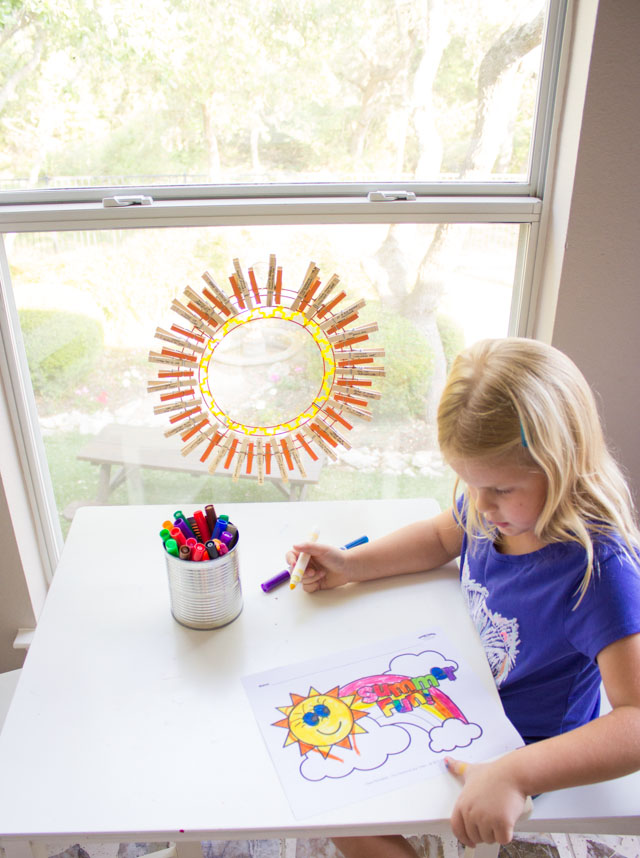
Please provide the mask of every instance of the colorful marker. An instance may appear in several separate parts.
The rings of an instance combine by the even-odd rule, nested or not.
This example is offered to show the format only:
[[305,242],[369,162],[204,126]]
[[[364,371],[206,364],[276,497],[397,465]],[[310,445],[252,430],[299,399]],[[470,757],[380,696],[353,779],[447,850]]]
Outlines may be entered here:
[[175,539],[179,546],[186,545],[186,539],[182,531],[179,527],[173,527],[170,532],[170,536]]
[[217,517],[214,506],[211,504],[209,504],[204,507],[205,514],[209,528],[210,533],[212,533],[216,523]]
[[353,540],[341,547],[344,551],[355,547],[359,545],[367,543],[369,540],[368,536],[362,536],[357,539]]
[[199,542],[203,542],[199,528],[195,518],[192,516],[187,518],[187,522],[189,526],[196,538]]
[[[186,526],[190,528],[187,516],[185,516],[181,510],[177,510],[174,514],[175,524],[177,524],[178,520],[182,520]],[[194,536],[196,535],[193,532],[189,535]]]
[[177,542],[173,538],[169,538],[165,543],[166,552],[177,557],[179,556],[179,548]]
[[206,543],[211,537],[211,532],[204,514],[201,510],[196,510],[193,515],[201,535],[201,542]]
[[185,518],[180,516],[176,515],[174,526],[179,528],[182,532],[186,539],[195,538],[195,534],[194,534]]
[[237,544],[239,534],[237,527],[229,521],[229,515],[217,516],[213,504],[207,504],[203,510],[196,510],[192,516],[188,517],[179,509],[174,514],[174,521],[165,521],[159,534],[168,553],[187,561],[199,562],[214,559],[226,553]]
[[227,523],[222,516],[219,516],[211,536],[214,539],[219,539],[221,533],[225,531]]
[[[296,564],[291,573],[291,577],[289,586],[292,591],[301,580],[310,558],[310,555],[304,552],[301,552],[298,557]],[[314,527],[308,539],[309,542],[317,542],[319,535],[319,531],[317,527]]]
[[274,577],[261,584],[261,589],[265,592],[269,592],[277,587],[286,581],[290,580],[290,572],[288,569],[284,569]]
[[205,545],[201,543],[197,543],[195,547],[192,552],[191,560],[194,562],[199,562],[207,559],[205,556],[207,553]]
[[236,545],[238,538],[238,530],[236,526],[232,522],[228,521],[225,530],[232,534],[233,538],[229,544],[229,548],[232,549]]

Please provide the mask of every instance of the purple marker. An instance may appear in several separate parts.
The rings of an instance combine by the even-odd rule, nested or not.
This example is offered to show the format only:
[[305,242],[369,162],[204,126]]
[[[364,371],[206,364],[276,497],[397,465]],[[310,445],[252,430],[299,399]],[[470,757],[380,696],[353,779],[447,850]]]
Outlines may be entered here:
[[184,536],[186,540],[190,538],[195,538],[195,536],[188,524],[184,519],[180,518],[176,518],[174,522],[174,526],[180,529]]
[[267,581],[261,584],[261,588],[264,592],[268,592],[286,581],[288,581],[290,577],[290,572],[288,569],[284,569],[279,573],[275,576]]
[[232,522],[228,521],[225,528],[225,531],[231,534],[233,538],[229,544],[229,548],[232,549],[237,542],[238,538],[238,530],[236,526]]
[[184,522],[184,525],[189,529],[189,533],[186,533],[182,527],[181,528],[185,534],[185,538],[195,538],[195,534],[190,527],[187,518],[180,509],[174,513],[175,525],[179,527],[179,521]]

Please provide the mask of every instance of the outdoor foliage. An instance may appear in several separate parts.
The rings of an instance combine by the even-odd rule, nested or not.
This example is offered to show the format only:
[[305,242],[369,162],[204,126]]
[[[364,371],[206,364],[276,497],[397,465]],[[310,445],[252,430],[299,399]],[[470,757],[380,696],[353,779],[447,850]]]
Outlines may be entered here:
[[54,398],[70,393],[74,387],[85,379],[97,363],[102,352],[103,342],[102,326],[96,321],[85,316],[58,311],[22,310],[19,314],[26,354],[35,394]]
[[415,326],[405,317],[389,309],[384,309],[378,302],[370,302],[362,313],[363,322],[377,320],[379,328],[370,345],[385,348],[384,366],[386,376],[374,379],[374,388],[382,393],[381,399],[375,403],[372,409],[378,418],[400,420],[409,417],[422,417],[424,393],[431,381],[434,364],[434,349]]
[[[0,0],[0,190],[84,186],[336,182],[523,181],[527,179],[543,34],[545,0],[233,0],[209,3],[169,0]],[[88,387],[77,408],[117,422],[135,422],[144,396],[145,370],[111,376],[101,362],[102,333],[119,366],[137,359],[187,280],[196,285],[205,266],[223,279],[233,255],[246,263],[253,234],[270,227],[173,230],[92,231],[7,237],[18,306],[59,308],[21,311],[20,320],[39,409],[48,417],[68,408],[77,385]],[[443,300],[454,279],[464,237],[462,224],[392,224],[375,232],[377,246],[341,246],[335,235],[303,220],[294,227],[279,226],[273,249],[297,265],[314,258],[325,275],[338,257],[342,280],[367,299],[366,318],[380,322],[371,346],[384,345],[386,377],[374,382],[384,395],[374,405],[369,444],[432,445],[435,407],[446,370],[465,340],[457,320],[442,317]],[[345,473],[328,467],[315,496],[377,496],[394,476]],[[48,438],[53,478],[73,494],[63,456],[56,460],[52,436]],[[512,273],[516,266],[511,235],[503,257]],[[165,485],[163,476],[149,476],[149,498]],[[76,490],[83,496],[91,466],[85,463]],[[507,292],[511,281],[501,272],[490,277]],[[390,489],[397,494],[412,494],[414,482]],[[291,376],[281,376],[280,386],[296,388]],[[385,425],[382,441],[376,433],[377,421]]]
[[[79,184],[346,180],[454,177],[473,171],[521,176],[526,172],[536,87],[537,52],[542,30],[541,0],[412,0],[287,0],[228,0],[224,3],[194,3],[190,0],[114,0],[92,3],[80,0],[0,0],[0,176],[9,187],[45,186],[80,178]],[[484,114],[500,89],[501,108],[489,124]]]
[[445,357],[447,370],[449,370],[454,358],[466,345],[463,333],[460,326],[450,317],[443,314],[438,314],[436,322],[442,345]]

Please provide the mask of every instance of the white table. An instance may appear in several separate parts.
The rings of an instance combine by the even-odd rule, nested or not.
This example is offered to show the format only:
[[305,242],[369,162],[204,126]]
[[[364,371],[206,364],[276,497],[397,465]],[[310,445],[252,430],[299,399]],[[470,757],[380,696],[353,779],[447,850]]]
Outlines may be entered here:
[[[193,505],[83,508],[75,518],[0,739],[0,841],[10,856],[24,854],[27,845],[54,839],[175,842],[186,850],[194,841],[427,831],[444,834],[458,786],[446,773],[418,784],[299,821],[292,814],[240,683],[243,675],[353,647],[421,628],[429,621],[455,631],[456,644],[490,690],[494,686],[478,640],[461,600],[455,567],[311,595],[284,587],[265,595],[259,585],[283,567],[285,550],[318,522],[323,540],[339,545],[363,534],[373,537],[437,511],[433,500],[391,500],[311,503],[235,504],[223,509],[239,527],[244,610],[230,626],[210,631],[189,630],[172,619],[159,531],[161,523],[177,507],[190,512]],[[611,806],[603,805],[599,786],[570,791],[563,806],[560,794],[542,797],[525,830],[638,832],[638,775],[616,782]],[[575,794],[584,795],[587,814],[575,809]],[[328,621],[341,632],[328,639],[323,632]],[[429,605],[439,605],[437,616],[429,617]]]

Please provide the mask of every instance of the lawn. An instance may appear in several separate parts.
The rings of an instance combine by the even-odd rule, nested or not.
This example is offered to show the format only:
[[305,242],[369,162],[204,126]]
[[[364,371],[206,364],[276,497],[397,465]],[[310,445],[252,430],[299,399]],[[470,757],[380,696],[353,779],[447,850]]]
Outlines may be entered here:
[[[451,503],[453,478],[449,472],[439,477],[418,474],[359,471],[340,463],[326,465],[317,484],[308,488],[306,500],[358,499],[391,497],[416,498],[434,497],[443,508]],[[274,483],[261,484],[247,479],[235,482],[227,477],[200,476],[148,469],[142,469],[143,501],[147,504],[184,504],[203,505],[207,503],[268,502],[282,501],[285,497]],[[92,503],[98,494],[98,466],[77,459],[77,454],[90,438],[87,434],[75,432],[56,432],[45,436],[44,441],[63,533],[65,538],[71,522],[63,513],[72,504]],[[125,505],[131,502],[126,482],[113,491],[109,499],[110,504]]]

